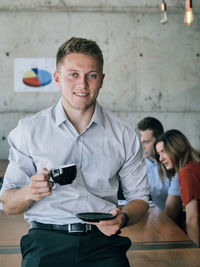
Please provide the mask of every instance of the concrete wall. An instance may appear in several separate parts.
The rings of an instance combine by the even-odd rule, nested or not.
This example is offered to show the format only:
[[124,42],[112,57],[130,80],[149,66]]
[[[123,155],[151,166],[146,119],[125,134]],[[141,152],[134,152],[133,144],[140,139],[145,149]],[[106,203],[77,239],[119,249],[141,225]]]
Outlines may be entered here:
[[103,51],[105,59],[105,70],[106,76],[104,85],[99,97],[99,101],[102,105],[111,110],[122,119],[130,123],[133,127],[141,119],[146,116],[154,116],[161,120],[166,129],[177,128],[185,133],[195,147],[200,149],[200,16],[200,0],[193,0],[193,6],[195,18],[193,25],[189,27],[184,24],[184,0],[166,0],[168,7],[168,23],[164,25],[159,23],[160,17],[159,5],[162,0],[83,0],[59,0],[20,0],[16,1],[6,0],[0,0],[0,7],[0,150],[0,160],[8,157],[8,146],[6,138],[10,130],[16,126],[19,119],[49,106],[59,99],[60,93],[40,92],[25,93],[14,92],[13,81],[13,62],[15,58],[22,57],[32,58],[55,57],[56,52],[61,43],[72,36],[79,36],[94,39],[99,43]]

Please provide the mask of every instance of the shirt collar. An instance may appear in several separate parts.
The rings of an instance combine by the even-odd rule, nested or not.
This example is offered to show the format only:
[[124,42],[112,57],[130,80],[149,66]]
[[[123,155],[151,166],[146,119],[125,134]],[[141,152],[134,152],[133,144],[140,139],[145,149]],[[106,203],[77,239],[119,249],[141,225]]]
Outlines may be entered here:
[[[63,122],[68,121],[67,115],[66,114],[62,105],[62,103],[61,98],[56,105],[55,108],[55,117],[56,125],[57,127],[61,125]],[[104,117],[103,115],[102,108],[96,100],[96,102],[95,109],[93,115],[91,119],[90,125],[94,122],[104,127],[105,125]]]
[[62,105],[61,98],[56,105],[55,108],[55,117],[56,125],[57,127],[61,125],[64,121],[68,121],[68,119],[66,114]]
[[157,161],[155,160],[154,162],[152,159],[148,158],[144,159],[146,160],[147,165],[157,165]]
[[95,109],[93,115],[91,119],[90,125],[94,122],[104,127],[105,126],[105,122],[103,114],[102,108],[96,100]]

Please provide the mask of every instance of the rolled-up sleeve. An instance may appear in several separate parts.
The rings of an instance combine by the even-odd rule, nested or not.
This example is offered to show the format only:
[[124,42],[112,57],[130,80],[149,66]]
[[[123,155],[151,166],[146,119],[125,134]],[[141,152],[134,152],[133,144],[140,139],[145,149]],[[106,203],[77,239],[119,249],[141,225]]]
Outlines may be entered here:
[[176,174],[172,179],[171,183],[170,184],[169,191],[168,189],[168,194],[178,196],[180,196],[180,191],[179,186],[178,175]]
[[28,144],[32,145],[31,144],[27,139],[26,131],[23,126],[23,123],[20,121],[18,125],[15,129],[11,131],[8,137],[8,142],[10,146],[9,157],[9,163],[4,177],[4,181],[0,194],[1,194],[6,190],[10,188],[20,188],[28,184],[32,175],[35,174],[36,170],[34,163],[31,157],[29,154]]
[[142,199],[148,203],[149,199],[149,187],[147,177],[147,168],[146,163],[143,156],[143,149],[140,141],[138,136],[136,132],[129,129],[124,132],[125,152],[125,161],[122,168],[120,169],[119,173],[122,189],[125,197],[128,202],[135,199]]

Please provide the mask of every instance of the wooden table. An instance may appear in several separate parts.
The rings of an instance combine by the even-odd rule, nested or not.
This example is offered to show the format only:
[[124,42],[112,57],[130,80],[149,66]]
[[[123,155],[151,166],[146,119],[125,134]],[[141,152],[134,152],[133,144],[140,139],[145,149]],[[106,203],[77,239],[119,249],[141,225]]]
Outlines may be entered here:
[[13,215],[11,216],[7,215],[2,211],[0,211],[0,266],[3,267],[20,267],[21,263],[21,255],[19,245],[21,237],[25,234],[26,234],[29,228],[29,224],[25,221],[22,214],[18,215]]
[[146,216],[138,223],[132,226],[127,227],[122,230],[122,235],[127,236],[131,239],[132,243],[131,247],[127,253],[131,266],[138,267],[153,267],[157,266],[164,267],[200,267],[200,250],[178,226],[161,211],[156,207],[152,207],[154,208],[150,208]]
[[[195,245],[182,230],[178,227],[165,215],[159,209],[154,207],[155,208],[150,208],[146,216],[138,223],[136,225],[127,227],[122,230],[122,235],[129,236],[132,242],[131,247],[127,254],[131,265],[131,267],[155,267],[159,266],[164,267],[196,267],[200,266],[200,249],[195,247]],[[5,267],[20,267],[21,257],[19,243],[22,236],[27,233],[29,226],[27,222],[23,218],[23,214],[10,216],[0,211],[0,266]]]

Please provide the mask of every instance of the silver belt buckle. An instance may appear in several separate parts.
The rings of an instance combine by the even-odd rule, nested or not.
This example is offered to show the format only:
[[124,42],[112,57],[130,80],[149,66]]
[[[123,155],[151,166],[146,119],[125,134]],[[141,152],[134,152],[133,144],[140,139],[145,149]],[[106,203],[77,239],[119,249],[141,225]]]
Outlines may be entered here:
[[86,224],[86,228],[85,232],[91,231],[92,229],[92,225],[90,224]]
[[92,230],[92,226],[90,224],[86,224],[85,226],[85,230],[74,230],[72,229],[72,225],[70,224],[68,224],[67,228],[68,226],[68,233],[76,233],[87,232]]
[[72,228],[71,224],[68,224],[68,233],[72,233],[81,232],[83,231],[76,230],[72,230]]

